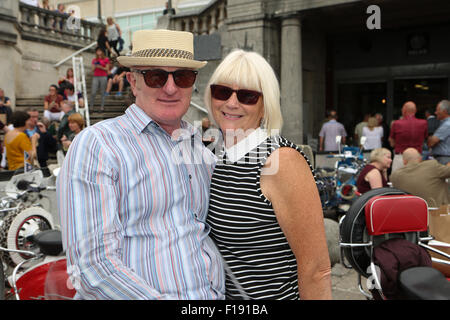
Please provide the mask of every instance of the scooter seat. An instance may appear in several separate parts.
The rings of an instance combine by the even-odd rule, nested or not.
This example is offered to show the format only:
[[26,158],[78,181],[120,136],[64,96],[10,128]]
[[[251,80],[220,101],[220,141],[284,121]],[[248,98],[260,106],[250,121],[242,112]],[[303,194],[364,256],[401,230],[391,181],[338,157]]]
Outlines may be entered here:
[[415,300],[450,300],[450,283],[440,271],[436,269],[428,267],[415,267],[407,269],[400,273],[399,280],[403,292],[407,298]]
[[63,251],[61,231],[57,230],[46,230],[34,235],[29,239],[39,246],[41,252],[46,255],[57,256]]

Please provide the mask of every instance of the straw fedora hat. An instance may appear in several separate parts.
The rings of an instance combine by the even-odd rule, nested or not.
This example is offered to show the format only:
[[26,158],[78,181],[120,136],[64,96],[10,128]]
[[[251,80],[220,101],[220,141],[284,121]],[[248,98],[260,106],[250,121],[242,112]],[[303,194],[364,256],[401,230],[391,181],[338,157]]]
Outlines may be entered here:
[[131,55],[117,57],[117,60],[123,65],[127,67],[148,66],[156,66],[179,67],[198,69],[203,67],[208,63],[205,61],[194,61],[193,34],[189,32],[181,31],[164,30],[139,30],[133,33],[132,40],[132,50]]

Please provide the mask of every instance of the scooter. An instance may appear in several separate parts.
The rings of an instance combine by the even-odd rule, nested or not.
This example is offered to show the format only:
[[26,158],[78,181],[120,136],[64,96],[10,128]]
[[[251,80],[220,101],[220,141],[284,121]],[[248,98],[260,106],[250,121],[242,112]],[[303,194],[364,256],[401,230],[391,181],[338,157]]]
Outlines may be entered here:
[[[341,136],[337,136],[336,140],[339,150],[339,154],[327,155],[327,158],[337,158],[333,169],[325,168],[318,168],[315,170],[316,174],[316,183],[319,193],[325,217],[333,218],[337,221],[348,211],[351,205],[358,195],[356,184],[358,176],[366,162],[363,156],[362,149],[356,147],[344,146],[341,151]],[[364,145],[365,137],[361,137],[361,145]]]
[[[339,221],[340,235],[339,239],[341,263],[345,268],[353,268],[358,274],[358,287],[360,291],[367,299],[386,300],[399,299],[430,300],[450,300],[450,279],[438,270],[443,266],[450,267],[450,255],[432,246],[433,236],[428,233],[428,205],[422,198],[410,195],[400,190],[393,188],[378,188],[369,191],[359,197],[352,205],[345,216]],[[433,252],[444,259],[430,257],[429,252]],[[363,286],[362,278],[366,278],[366,286]]]
[[[39,251],[14,250],[0,247],[0,251],[12,252],[28,256],[30,258],[19,263],[14,269],[12,275],[8,277],[8,282],[11,288],[10,292],[5,292],[4,280],[0,289],[0,298],[13,295],[16,300],[71,300],[74,296],[76,292],[74,287],[67,273],[66,257],[63,253],[61,234],[60,230],[47,230],[29,237],[28,240],[38,247]],[[0,278],[4,276],[2,271]]]

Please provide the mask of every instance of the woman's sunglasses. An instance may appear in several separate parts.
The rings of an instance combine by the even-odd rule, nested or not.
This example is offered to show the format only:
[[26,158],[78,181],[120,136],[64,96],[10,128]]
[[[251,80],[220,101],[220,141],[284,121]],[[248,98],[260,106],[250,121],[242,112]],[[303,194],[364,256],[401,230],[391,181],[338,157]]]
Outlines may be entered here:
[[262,94],[261,92],[250,90],[244,89],[234,90],[226,86],[212,84],[214,85],[210,85],[211,94],[214,99],[225,101],[229,99],[234,92],[236,92],[237,98],[239,102],[245,104],[249,105],[253,105],[257,103],[259,98]]
[[178,87],[183,88],[188,88],[192,87],[195,82],[198,71],[181,69],[171,72],[166,71],[161,69],[152,69],[150,70],[132,70],[143,75],[146,85],[152,88],[162,88],[166,83],[168,79],[169,74],[172,74],[175,83]]

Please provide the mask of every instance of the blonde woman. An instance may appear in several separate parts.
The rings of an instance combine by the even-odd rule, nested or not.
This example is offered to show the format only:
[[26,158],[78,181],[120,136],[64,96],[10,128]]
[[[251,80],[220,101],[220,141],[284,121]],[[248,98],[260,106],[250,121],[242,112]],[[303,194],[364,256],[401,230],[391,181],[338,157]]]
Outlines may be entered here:
[[391,154],[390,150],[383,148],[378,148],[373,150],[370,154],[370,163],[365,166],[362,170],[357,180],[357,188],[359,193],[364,193],[372,189],[383,187],[387,187],[388,185],[387,169],[391,166],[392,161]]
[[370,151],[382,147],[382,139],[384,134],[383,132],[383,128],[382,126],[378,126],[378,122],[376,118],[374,117],[369,117],[367,126],[362,128],[362,136],[366,136],[366,140],[363,146],[365,151]]
[[222,134],[225,145],[215,147],[222,151],[212,176],[209,211],[207,221],[211,228],[211,235],[227,264],[226,295],[229,299],[331,299],[330,262],[327,248],[321,204],[310,164],[300,148],[279,135],[282,125],[279,84],[273,70],[266,60],[257,53],[235,50],[228,55],[217,68],[209,81],[205,95],[205,103]]
[[119,39],[122,35],[122,32],[119,26],[114,20],[112,17],[108,17],[107,20],[107,31],[108,41],[110,46],[116,53],[119,56],[120,52],[117,47],[119,40]]

